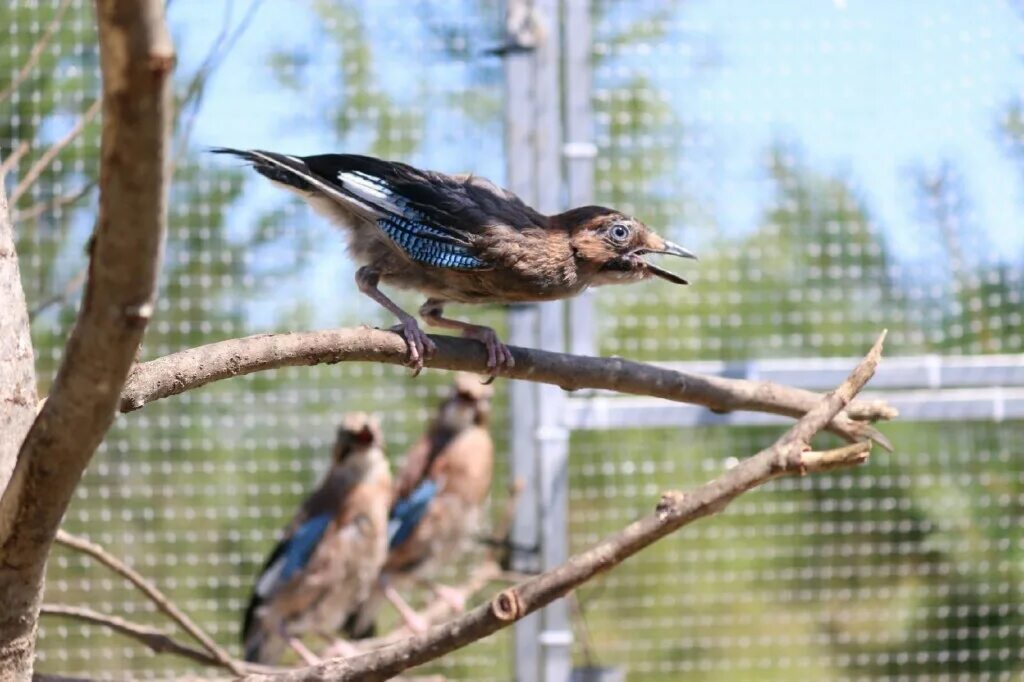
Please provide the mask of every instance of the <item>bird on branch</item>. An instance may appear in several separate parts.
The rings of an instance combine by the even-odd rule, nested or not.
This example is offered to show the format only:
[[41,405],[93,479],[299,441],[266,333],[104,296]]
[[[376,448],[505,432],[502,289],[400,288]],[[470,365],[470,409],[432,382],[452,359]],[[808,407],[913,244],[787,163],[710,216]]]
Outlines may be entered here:
[[487,366],[493,377],[500,366],[512,366],[515,360],[492,328],[444,317],[445,303],[504,304],[557,300],[574,296],[590,286],[637,281],[655,276],[683,286],[687,281],[647,260],[652,253],[695,259],[692,252],[657,235],[639,220],[602,206],[584,206],[553,215],[541,214],[510,192],[485,179],[471,175],[448,175],[371,157],[349,154],[334,154],[300,157],[265,151],[218,148],[213,152],[235,155],[251,163],[256,171],[299,196],[346,231],[350,254],[360,265],[355,275],[359,289],[398,318],[397,331],[402,334],[409,348],[409,365],[419,372],[436,347],[412,317],[377,287],[382,282],[428,296],[418,313],[430,325],[460,330],[464,336],[481,341],[487,349]]
[[383,597],[393,604],[411,631],[421,633],[428,625],[397,592],[396,585],[425,584],[456,611],[464,609],[464,597],[460,591],[435,582],[433,578],[443,566],[450,565],[470,547],[483,513],[483,506],[490,490],[493,466],[493,444],[489,431],[491,388],[474,380],[471,374],[459,373],[449,397],[440,404],[437,415],[426,432],[411,448],[396,482],[395,496],[388,527],[389,551],[374,594],[347,622],[344,629],[352,637],[366,637],[374,633],[376,615]]
[[287,648],[291,648],[309,665],[320,661],[299,639],[306,634],[318,635],[332,642],[325,656],[352,654],[352,646],[338,639],[336,634],[349,616],[369,598],[386,557],[388,513],[392,497],[392,481],[389,465],[382,448],[379,422],[362,412],[346,415],[338,431],[332,464],[317,489],[306,499],[261,570],[244,617],[242,632],[245,660],[265,664],[275,664]]

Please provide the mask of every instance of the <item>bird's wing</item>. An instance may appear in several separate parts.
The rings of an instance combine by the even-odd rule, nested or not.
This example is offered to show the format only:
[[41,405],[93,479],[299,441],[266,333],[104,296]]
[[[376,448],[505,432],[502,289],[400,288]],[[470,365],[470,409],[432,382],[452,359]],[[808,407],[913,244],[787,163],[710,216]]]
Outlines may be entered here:
[[480,230],[485,223],[473,217],[452,215],[445,207],[452,203],[444,197],[461,184],[449,176],[421,171],[407,165],[359,155],[335,154],[299,157],[258,150],[243,150],[216,148],[213,152],[235,155],[252,163],[255,170],[271,180],[294,190],[322,195],[364,220],[376,226],[397,250],[411,260],[435,267],[463,270],[487,269],[491,265],[476,255],[472,246],[472,235]]
[[242,631],[243,641],[249,638],[257,609],[271,598],[300,570],[307,564],[326,532],[333,518],[333,514],[325,513],[306,519],[278,542],[266,561],[257,579],[244,616]]
[[334,467],[328,473],[321,484],[305,501],[286,528],[282,538],[275,547],[264,564],[256,581],[244,618],[242,632],[244,638],[253,624],[256,610],[275,595],[296,573],[307,566],[317,547],[325,535],[342,502],[360,482],[359,472],[346,467]]
[[399,546],[408,539],[427,513],[430,503],[438,493],[438,483],[431,479],[426,479],[419,484],[409,495],[398,500],[392,508],[388,525],[388,532],[389,548],[393,549]]

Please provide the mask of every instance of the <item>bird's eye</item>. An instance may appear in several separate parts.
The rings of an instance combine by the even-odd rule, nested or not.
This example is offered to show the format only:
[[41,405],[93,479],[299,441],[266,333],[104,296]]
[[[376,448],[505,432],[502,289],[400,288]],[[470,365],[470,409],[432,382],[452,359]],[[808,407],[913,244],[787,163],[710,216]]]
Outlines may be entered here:
[[622,223],[618,223],[613,225],[610,231],[610,234],[613,240],[617,242],[623,242],[627,240],[630,234],[630,228],[626,225]]

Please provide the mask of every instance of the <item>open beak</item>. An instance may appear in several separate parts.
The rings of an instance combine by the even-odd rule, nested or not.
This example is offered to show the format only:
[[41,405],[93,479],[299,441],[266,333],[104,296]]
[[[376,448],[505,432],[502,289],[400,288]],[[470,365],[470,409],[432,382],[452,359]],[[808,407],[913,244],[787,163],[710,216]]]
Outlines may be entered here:
[[[668,240],[664,240],[664,244],[662,248],[648,250],[648,253],[672,255],[677,257],[697,260],[697,256],[692,252]],[[675,284],[686,285],[690,284],[687,280],[666,270],[652,264],[645,259],[648,271],[652,274]]]

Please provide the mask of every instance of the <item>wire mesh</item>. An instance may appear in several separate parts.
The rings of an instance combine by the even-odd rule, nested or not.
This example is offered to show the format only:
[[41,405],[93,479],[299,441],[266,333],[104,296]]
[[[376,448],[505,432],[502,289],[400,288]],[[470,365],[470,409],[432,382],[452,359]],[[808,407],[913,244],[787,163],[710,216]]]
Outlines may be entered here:
[[[1020,209],[1024,131],[1021,97],[1024,14],[1005,3],[685,2],[594,0],[595,200],[633,213],[701,255],[700,265],[679,265],[694,284],[685,291],[660,282],[597,291],[599,351],[644,361],[855,356],[888,326],[890,355],[1024,352],[1024,240]],[[1024,673],[1024,544],[1020,521],[1024,500],[1024,428],[1012,422],[886,425],[897,450],[856,471],[780,482],[735,502],[727,513],[689,528],[580,591],[575,661],[623,667],[632,679],[1010,680]],[[171,221],[158,311],[143,347],[143,360],[210,341],[263,331],[391,321],[356,293],[341,241],[324,222],[250,173],[202,153],[210,145],[271,148],[287,152],[358,151],[452,172],[469,170],[499,181],[504,177],[502,62],[484,52],[502,41],[501,3],[483,0],[175,2],[168,9],[180,58]],[[382,413],[393,462],[419,433],[448,380],[435,371],[411,381],[402,369],[353,364],[280,370],[221,382],[120,417],[83,481],[64,526],[99,541],[150,577],[232,652],[251,581],[279,531],[325,464],[334,426],[347,409]],[[50,162],[45,158],[87,115],[98,94],[99,76],[91,3],[81,0],[18,0],[0,8],[0,159],[21,155],[8,179],[43,391],[54,372],[76,308],[85,247],[94,220],[99,116],[91,116]],[[576,551],[648,510],[662,489],[699,484],[776,437],[774,426],[577,432],[571,440],[569,545]],[[59,620],[42,621],[38,668],[49,673],[167,677],[192,669],[97,628]],[[159,626],[166,624],[147,602],[87,559],[58,549],[48,567],[46,601],[88,606]],[[507,634],[499,634],[431,667],[452,679],[510,679],[513,670]],[[501,482],[507,418],[504,388],[499,381],[495,430]],[[502,310],[481,308],[471,317],[505,332]]]

